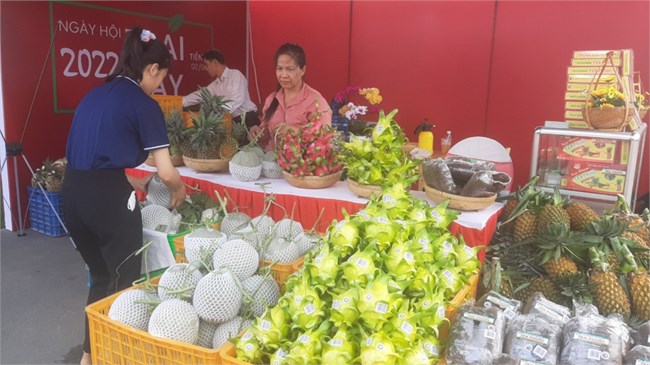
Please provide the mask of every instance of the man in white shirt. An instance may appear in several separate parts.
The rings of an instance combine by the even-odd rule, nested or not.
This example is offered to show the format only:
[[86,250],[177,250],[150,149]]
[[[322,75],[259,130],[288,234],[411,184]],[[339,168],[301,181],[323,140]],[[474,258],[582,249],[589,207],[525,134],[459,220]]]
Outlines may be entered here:
[[[237,122],[241,122],[241,114],[246,113],[245,118],[246,125],[250,128],[251,126],[260,124],[256,106],[251,100],[249,94],[247,81],[245,77],[239,70],[231,69],[226,66],[223,54],[218,50],[214,49],[206,52],[202,57],[204,63],[210,76],[216,79],[206,87],[212,94],[221,96],[230,101],[227,106],[233,116],[233,121]],[[199,104],[200,98],[198,90],[183,97],[183,107]]]

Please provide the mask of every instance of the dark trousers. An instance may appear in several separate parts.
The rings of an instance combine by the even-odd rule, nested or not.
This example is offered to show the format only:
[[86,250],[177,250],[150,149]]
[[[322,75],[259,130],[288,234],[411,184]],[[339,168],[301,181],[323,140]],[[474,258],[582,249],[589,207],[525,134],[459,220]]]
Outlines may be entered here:
[[[248,129],[249,129],[253,126],[260,125],[260,120],[258,115],[256,111],[252,111],[250,112],[246,112],[245,115],[245,123]],[[240,123],[241,121],[241,116],[238,116],[233,118],[233,122]]]
[[[88,295],[87,304],[91,304],[115,292],[129,287],[140,277],[141,263],[141,255],[133,255],[142,245],[143,240],[141,214],[137,201],[133,210],[128,209],[127,204],[134,190],[126,178],[124,170],[112,169],[83,171],[68,169],[64,180],[63,195],[64,210],[66,214],[66,224],[70,234],[80,254],[89,268],[92,281]],[[88,320],[85,315],[85,338],[83,348],[84,352],[90,352],[90,345]]]

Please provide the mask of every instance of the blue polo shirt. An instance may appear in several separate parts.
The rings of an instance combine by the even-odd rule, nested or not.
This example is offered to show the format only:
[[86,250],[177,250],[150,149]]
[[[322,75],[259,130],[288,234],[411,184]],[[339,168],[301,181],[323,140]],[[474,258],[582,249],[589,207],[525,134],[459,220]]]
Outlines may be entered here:
[[66,152],[69,167],[78,170],[129,168],[138,166],[146,160],[149,151],[169,146],[165,120],[162,110],[156,101],[144,93],[136,82],[126,77],[117,77],[112,81],[96,87],[83,97],[76,110],[68,138]]

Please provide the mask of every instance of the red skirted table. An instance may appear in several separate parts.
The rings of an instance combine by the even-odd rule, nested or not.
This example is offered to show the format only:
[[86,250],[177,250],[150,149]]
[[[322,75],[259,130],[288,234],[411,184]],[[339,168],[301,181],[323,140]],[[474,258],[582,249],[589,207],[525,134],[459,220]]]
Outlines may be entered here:
[[[262,214],[265,204],[264,194],[274,193],[275,203],[286,208],[286,215],[290,216],[293,208],[294,219],[299,221],[307,231],[314,226],[321,210],[325,210],[315,230],[324,233],[333,220],[340,220],[344,218],[342,210],[350,214],[356,213],[366,205],[367,199],[358,197],[348,189],[346,182],[337,182],[334,186],[323,189],[302,189],[291,186],[283,179],[271,179],[263,178],[254,182],[236,182],[229,173],[200,173],[184,166],[178,168],[184,182],[192,188],[203,192],[216,200],[216,191],[222,197],[229,196],[228,211],[236,208],[252,217]],[[496,229],[497,219],[503,207],[502,203],[495,203],[479,212],[462,212],[449,228],[454,235],[461,233],[469,246],[488,245]],[[144,164],[134,169],[127,169],[127,173],[133,176],[142,177],[157,170]],[[276,221],[285,217],[285,211],[273,204],[267,213]],[[429,201],[433,205],[423,192],[411,191],[415,197]],[[483,260],[484,250],[479,257]],[[139,198],[144,199],[143,195],[139,193]],[[193,193],[189,188],[188,193]]]

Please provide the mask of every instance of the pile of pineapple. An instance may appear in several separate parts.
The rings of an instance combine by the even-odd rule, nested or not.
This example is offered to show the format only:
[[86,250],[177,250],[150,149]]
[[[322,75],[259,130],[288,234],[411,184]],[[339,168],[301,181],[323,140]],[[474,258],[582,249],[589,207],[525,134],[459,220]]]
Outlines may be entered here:
[[48,158],[43,163],[41,167],[34,172],[31,182],[32,187],[38,188],[40,184],[47,192],[60,192],[63,188],[63,181],[67,164],[67,159],[64,157],[54,161]]
[[487,251],[487,260],[498,258],[503,269],[502,279],[498,284],[500,293],[525,302],[534,292],[542,292],[548,299],[571,308],[573,301],[593,303],[603,315],[618,313],[629,319],[650,320],[650,233],[647,208],[643,215],[633,214],[622,196],[611,210],[599,215],[586,204],[563,199],[557,190],[552,194],[545,194],[535,187],[536,177],[510,197],[504,208],[499,226]]
[[240,146],[247,144],[248,129],[243,119],[238,123],[233,123],[229,116],[227,116],[228,110],[226,105],[229,101],[221,96],[213,95],[205,88],[200,88],[200,112],[192,116],[192,126],[182,130],[179,136],[180,150],[184,156],[197,159],[206,159],[210,160],[217,159],[230,160],[238,150]]

